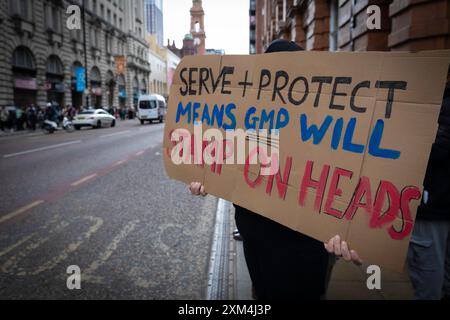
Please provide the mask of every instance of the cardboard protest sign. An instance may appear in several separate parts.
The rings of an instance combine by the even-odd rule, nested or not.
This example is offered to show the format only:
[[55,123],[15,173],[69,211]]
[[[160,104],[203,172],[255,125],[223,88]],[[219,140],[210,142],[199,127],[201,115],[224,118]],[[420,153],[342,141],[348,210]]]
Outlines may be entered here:
[[437,122],[450,61],[450,52],[440,52],[402,53],[368,52],[364,53],[288,52],[249,56],[195,56],[183,58],[175,73],[169,101],[164,138],[164,158],[166,171],[170,177],[187,183],[198,181],[203,183],[207,192],[230,201],[321,241],[327,241],[338,233],[364,260],[398,271],[402,270],[418,206],[423,190],[422,185],[429,155],[437,130]]

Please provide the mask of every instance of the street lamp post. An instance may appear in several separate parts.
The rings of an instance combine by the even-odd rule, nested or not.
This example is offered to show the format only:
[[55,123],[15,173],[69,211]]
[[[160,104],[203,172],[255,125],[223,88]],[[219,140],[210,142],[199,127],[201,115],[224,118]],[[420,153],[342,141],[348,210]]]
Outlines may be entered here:
[[86,108],[89,108],[89,98],[88,85],[89,87],[88,80],[88,68],[87,47],[86,26],[86,16],[85,9],[86,1],[84,0],[82,2],[82,10],[83,30],[83,36],[84,48],[85,68],[85,92],[86,98],[85,96],[86,102]]

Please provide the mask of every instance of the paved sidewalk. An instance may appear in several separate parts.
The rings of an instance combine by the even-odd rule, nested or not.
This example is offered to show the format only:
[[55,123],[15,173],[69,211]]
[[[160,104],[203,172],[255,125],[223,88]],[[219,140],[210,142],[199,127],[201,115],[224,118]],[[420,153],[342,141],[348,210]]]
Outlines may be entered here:
[[[381,290],[369,290],[365,284],[369,275],[366,272],[368,264],[360,267],[340,259],[336,263],[333,269],[327,292],[326,299],[331,300],[386,300],[399,299],[406,300],[413,299],[413,292],[412,287],[406,272],[402,274],[381,269]],[[232,240],[230,247],[230,256],[234,263],[233,271],[234,291],[230,292],[229,299],[240,300],[252,300],[252,295],[251,282],[246,264],[241,241]],[[229,212],[231,230],[235,230],[234,215],[234,208],[230,205]],[[231,233],[229,239],[233,239]]]

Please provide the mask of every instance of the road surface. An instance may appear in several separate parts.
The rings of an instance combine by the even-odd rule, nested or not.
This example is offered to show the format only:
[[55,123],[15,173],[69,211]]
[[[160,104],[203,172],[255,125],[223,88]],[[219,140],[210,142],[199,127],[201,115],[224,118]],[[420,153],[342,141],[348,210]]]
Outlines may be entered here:
[[[161,153],[163,124],[140,125],[136,120],[122,121],[114,128],[76,131],[72,133],[58,132],[53,135],[45,135],[40,132],[0,138],[0,299],[36,298],[43,299],[200,299],[205,298],[208,265],[216,205],[216,199],[212,197],[200,198],[190,196],[185,185],[171,180],[165,175]],[[69,266],[78,266],[81,271],[81,290],[68,290],[67,283]]]

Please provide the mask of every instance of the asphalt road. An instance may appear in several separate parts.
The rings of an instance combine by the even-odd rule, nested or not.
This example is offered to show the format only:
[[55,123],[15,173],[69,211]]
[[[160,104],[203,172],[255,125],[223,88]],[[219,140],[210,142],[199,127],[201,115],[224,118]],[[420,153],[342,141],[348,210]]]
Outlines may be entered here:
[[[0,138],[0,299],[170,299],[201,299],[205,297],[208,265],[217,199],[209,196],[203,199],[190,196],[185,185],[171,180],[165,174],[161,153],[163,125],[155,124],[142,126],[136,121],[121,122],[114,128],[81,131],[72,133],[60,132],[53,135],[33,134]],[[74,265],[81,269],[81,290],[68,290],[67,285],[67,268]]]

